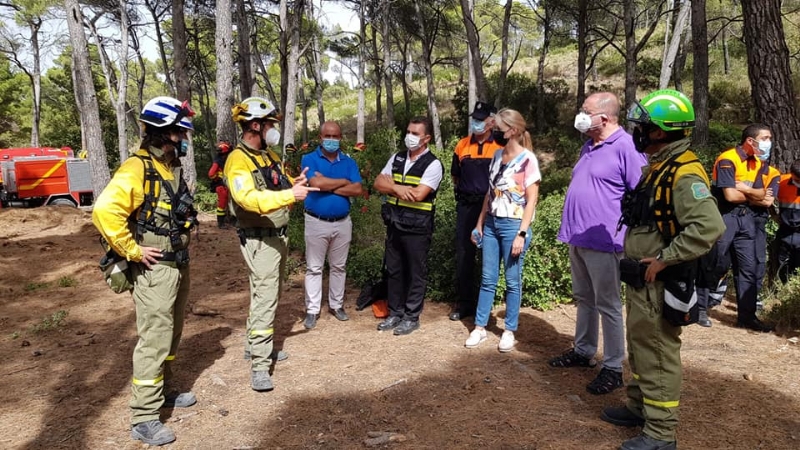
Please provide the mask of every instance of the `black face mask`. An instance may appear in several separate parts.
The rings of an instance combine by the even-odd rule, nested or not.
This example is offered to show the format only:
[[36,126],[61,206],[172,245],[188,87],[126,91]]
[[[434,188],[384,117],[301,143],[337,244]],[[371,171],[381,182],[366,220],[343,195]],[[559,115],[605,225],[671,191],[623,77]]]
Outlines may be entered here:
[[507,144],[509,140],[503,136],[506,134],[503,131],[499,130],[494,130],[492,131],[492,135],[493,141],[494,141],[500,145],[503,146],[507,145]]
[[651,132],[655,131],[655,127],[644,125],[645,126],[639,125],[634,128],[632,137],[636,150],[641,153],[645,153],[647,148],[652,145],[663,142],[662,140],[655,139],[651,139],[649,135]]

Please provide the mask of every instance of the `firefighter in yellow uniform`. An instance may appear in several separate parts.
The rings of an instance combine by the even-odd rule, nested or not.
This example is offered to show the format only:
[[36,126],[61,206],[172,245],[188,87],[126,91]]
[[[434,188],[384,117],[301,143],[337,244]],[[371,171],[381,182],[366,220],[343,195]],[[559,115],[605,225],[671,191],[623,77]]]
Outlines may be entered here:
[[130,403],[132,414],[132,437],[151,445],[163,445],[175,440],[175,434],[159,420],[159,407],[190,407],[197,401],[191,392],[168,392],[165,386],[171,380],[171,368],[181,336],[190,283],[189,270],[189,232],[197,223],[191,195],[183,178],[179,157],[185,155],[188,147],[187,133],[193,130],[191,118],[194,114],[188,104],[169,97],[157,97],[147,103],[139,117],[145,131],[140,150],[122,164],[95,203],[93,210],[93,222],[111,249],[130,264],[138,339],[133,355],[132,399]]
[[708,176],[694,153],[689,150],[691,130],[694,126],[694,109],[687,97],[676,90],[659,90],[636,102],[629,112],[628,120],[635,124],[633,139],[637,150],[647,153],[650,159],[637,188],[626,196],[623,206],[623,221],[628,227],[624,243],[625,261],[634,261],[638,271],[638,280],[628,281],[621,263],[622,278],[628,285],[626,303],[629,362],[633,377],[627,388],[627,406],[605,408],[601,416],[603,420],[621,426],[643,426],[642,434],[624,442],[620,450],[667,450],[676,448],[676,433],[682,372],[680,354],[682,325],[698,320],[694,284],[698,258],[708,252],[725,228],[715,200],[710,192]]
[[269,391],[274,388],[269,372],[273,357],[274,322],[288,247],[287,229],[289,218],[289,204],[304,200],[308,192],[319,189],[307,187],[305,170],[294,181],[286,175],[280,158],[268,148],[279,144],[280,134],[275,126],[279,119],[277,110],[267,99],[252,96],[232,108],[233,120],[241,125],[242,136],[237,146],[229,155],[224,168],[224,177],[229,188],[232,208],[238,222],[238,234],[242,253],[249,270],[250,291],[250,307],[246,330],[247,338],[245,353],[251,360],[251,388],[257,391]]

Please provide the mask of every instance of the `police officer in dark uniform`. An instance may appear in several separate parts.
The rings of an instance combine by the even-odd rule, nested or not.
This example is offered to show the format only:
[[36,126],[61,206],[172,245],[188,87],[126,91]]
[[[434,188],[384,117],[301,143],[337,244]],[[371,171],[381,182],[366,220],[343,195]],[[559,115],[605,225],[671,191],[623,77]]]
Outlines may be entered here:
[[419,317],[422,312],[427,285],[427,260],[432,238],[435,212],[434,203],[443,170],[442,164],[428,148],[432,133],[431,121],[426,117],[416,117],[410,120],[404,142],[407,149],[392,156],[375,181],[374,188],[388,197],[382,208],[381,214],[387,229],[385,249],[385,260],[387,271],[389,317],[378,325],[378,331],[394,330],[393,335],[407,335],[419,328]]
[[456,303],[448,318],[455,321],[474,316],[477,304],[477,281],[481,278],[475,275],[476,246],[470,240],[470,234],[477,222],[489,184],[489,167],[495,152],[502,147],[492,139],[492,116],[496,111],[492,105],[478,101],[471,115],[470,126],[470,135],[460,140],[454,149],[451,172],[457,204],[456,237]]

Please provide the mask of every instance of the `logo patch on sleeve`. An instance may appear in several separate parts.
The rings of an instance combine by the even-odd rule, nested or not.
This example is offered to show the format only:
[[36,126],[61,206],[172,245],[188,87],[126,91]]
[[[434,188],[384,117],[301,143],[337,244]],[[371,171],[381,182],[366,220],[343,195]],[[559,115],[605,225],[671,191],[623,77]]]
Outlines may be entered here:
[[703,199],[711,196],[708,186],[704,183],[700,182],[692,183],[692,191],[694,199]]

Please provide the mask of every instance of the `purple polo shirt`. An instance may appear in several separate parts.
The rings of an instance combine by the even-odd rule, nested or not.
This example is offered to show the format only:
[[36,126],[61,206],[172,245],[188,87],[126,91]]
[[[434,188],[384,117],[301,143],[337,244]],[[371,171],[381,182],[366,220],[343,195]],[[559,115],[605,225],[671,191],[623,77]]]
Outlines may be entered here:
[[617,232],[617,225],[621,215],[621,201],[626,189],[633,190],[636,186],[642,173],[642,168],[647,165],[647,157],[635,149],[631,136],[621,128],[596,146],[590,138],[581,149],[581,155],[573,170],[570,184],[567,191],[558,240],[571,245],[606,252],[622,252],[625,228]]

